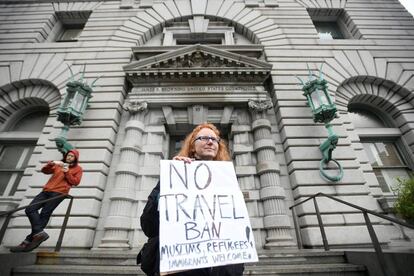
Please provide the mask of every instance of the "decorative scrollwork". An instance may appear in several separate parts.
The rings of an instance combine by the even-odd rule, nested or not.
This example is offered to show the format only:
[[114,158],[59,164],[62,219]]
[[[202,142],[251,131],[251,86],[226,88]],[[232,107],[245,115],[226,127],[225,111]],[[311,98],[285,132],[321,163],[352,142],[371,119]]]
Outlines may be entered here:
[[251,110],[255,112],[262,112],[272,108],[273,107],[273,103],[268,99],[264,100],[250,100],[248,101],[248,105]]
[[170,68],[201,68],[212,67],[217,68],[217,67],[221,68],[230,67],[247,67],[246,64],[241,63],[237,63],[232,60],[224,58],[220,58],[216,56],[212,56],[201,52],[199,50],[188,55],[178,57],[174,60],[170,60],[167,62],[163,62],[151,65],[151,68],[161,68],[165,69]]
[[142,101],[132,100],[130,101],[124,105],[124,109],[128,111],[132,114],[136,114],[137,113],[146,111],[148,108],[148,104],[146,101]]

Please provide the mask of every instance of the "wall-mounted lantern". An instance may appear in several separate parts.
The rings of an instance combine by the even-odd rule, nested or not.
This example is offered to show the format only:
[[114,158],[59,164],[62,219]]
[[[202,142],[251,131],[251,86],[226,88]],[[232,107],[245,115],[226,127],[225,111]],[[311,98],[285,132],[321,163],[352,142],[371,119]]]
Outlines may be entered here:
[[74,76],[72,71],[69,66],[71,74],[71,79],[66,85],[66,93],[58,109],[57,114],[57,120],[63,123],[63,127],[60,134],[55,140],[58,150],[64,154],[69,150],[74,148],[71,144],[67,142],[67,133],[71,125],[80,125],[82,121],[84,113],[88,105],[89,100],[92,96],[92,89],[94,84],[99,78],[94,81],[90,86],[85,82],[83,81],[84,71],[79,80],[74,80]]
[[[327,179],[335,182],[341,180],[343,176],[343,170],[341,165],[336,160],[332,158],[332,151],[335,149],[338,142],[338,137],[334,132],[331,124],[330,123],[333,119],[337,117],[337,111],[336,106],[333,102],[328,92],[327,85],[327,81],[323,79],[322,66],[319,72],[319,78],[314,78],[309,69],[309,80],[305,83],[299,78],[303,86],[302,89],[304,92],[303,94],[306,98],[309,106],[311,107],[313,115],[313,119],[315,123],[323,123],[328,131],[328,138],[319,147],[322,153],[323,157],[320,163],[320,174]],[[324,167],[332,160],[337,166],[339,171],[338,175],[334,176],[327,174]]]
[[65,125],[80,125],[82,121],[84,112],[85,112],[89,99],[91,98],[92,88],[85,83],[78,81],[71,81],[66,84],[67,87],[65,96],[59,108],[57,113],[58,117],[57,119]]

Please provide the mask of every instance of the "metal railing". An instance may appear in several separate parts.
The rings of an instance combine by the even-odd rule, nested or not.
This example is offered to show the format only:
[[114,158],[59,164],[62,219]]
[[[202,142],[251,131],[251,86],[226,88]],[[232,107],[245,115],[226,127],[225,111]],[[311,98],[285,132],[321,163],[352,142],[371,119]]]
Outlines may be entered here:
[[12,215],[16,212],[27,208],[27,207],[45,203],[51,201],[55,199],[64,197],[65,198],[69,198],[70,200],[64,219],[57,242],[55,248],[54,252],[59,252],[61,248],[62,243],[68,220],[70,215],[71,210],[74,197],[70,195],[63,194],[58,196],[41,201],[14,209],[9,211],[3,212],[0,213],[0,217],[5,216],[6,216],[5,220],[2,227],[0,231],[0,243],[2,242],[3,238]]
[[409,228],[414,229],[414,225],[409,224],[404,221],[394,218],[387,216],[381,214],[353,204],[345,201],[323,193],[318,193],[298,203],[293,205],[289,208],[292,212],[296,235],[299,249],[303,249],[303,242],[300,230],[297,213],[294,208],[312,199],[313,199],[315,209],[319,227],[322,237],[323,244],[325,251],[329,251],[329,246],[324,227],[320,211],[317,202],[316,197],[323,196],[351,207],[357,209],[362,212],[372,242],[383,274],[385,276],[392,275],[389,270],[386,264],[384,253],[382,251],[381,247],[374,229],[370,220],[368,214],[379,217],[383,219]]

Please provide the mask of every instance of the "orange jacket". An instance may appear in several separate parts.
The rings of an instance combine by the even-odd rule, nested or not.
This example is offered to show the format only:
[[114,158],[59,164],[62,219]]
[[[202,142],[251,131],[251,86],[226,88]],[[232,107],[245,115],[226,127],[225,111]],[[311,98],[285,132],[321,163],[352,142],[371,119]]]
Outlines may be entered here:
[[[54,165],[52,161],[50,161],[40,170],[46,174],[53,174],[46,184],[45,184],[42,191],[56,192],[64,194],[68,194],[71,187],[76,186],[80,183],[82,177],[83,171],[81,167],[75,162],[74,166],[70,166],[68,172],[63,172],[63,168],[58,165]],[[76,152],[76,157],[78,157],[80,153]],[[75,150],[71,150],[71,151],[75,153]]]

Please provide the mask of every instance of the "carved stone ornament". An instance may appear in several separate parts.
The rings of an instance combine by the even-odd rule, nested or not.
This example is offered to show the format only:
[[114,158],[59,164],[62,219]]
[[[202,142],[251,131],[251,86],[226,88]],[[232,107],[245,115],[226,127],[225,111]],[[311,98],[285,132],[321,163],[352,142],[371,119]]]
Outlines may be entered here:
[[132,100],[130,101],[124,105],[124,109],[128,111],[132,114],[135,114],[141,112],[146,111],[148,107],[148,103],[146,101],[142,101]]
[[248,105],[251,110],[255,112],[262,112],[266,110],[271,109],[273,106],[272,102],[268,99],[266,100],[257,100],[259,101],[254,100],[250,100],[248,101]]
[[217,67],[246,67],[246,64],[241,63],[228,59],[224,59],[219,57],[207,55],[199,51],[195,51],[190,55],[186,55],[181,57],[177,57],[175,60],[171,60],[168,62],[157,63],[152,65],[151,68],[161,68],[165,69],[170,68],[194,68]]

